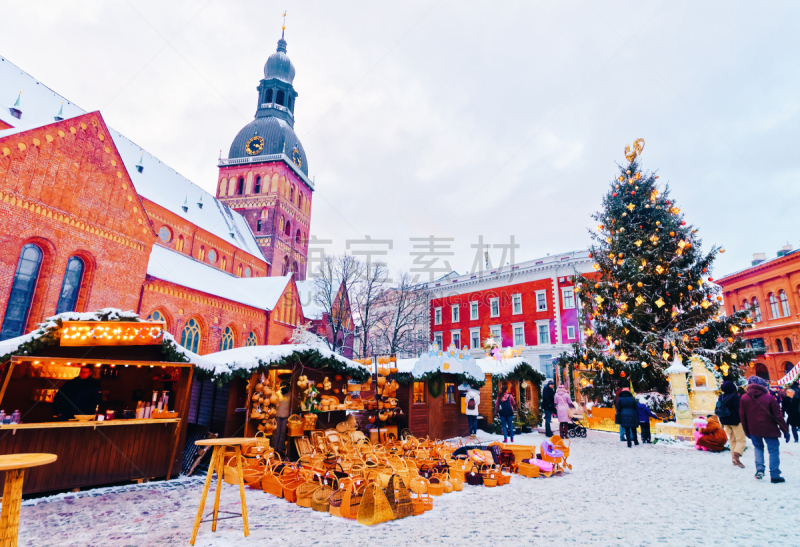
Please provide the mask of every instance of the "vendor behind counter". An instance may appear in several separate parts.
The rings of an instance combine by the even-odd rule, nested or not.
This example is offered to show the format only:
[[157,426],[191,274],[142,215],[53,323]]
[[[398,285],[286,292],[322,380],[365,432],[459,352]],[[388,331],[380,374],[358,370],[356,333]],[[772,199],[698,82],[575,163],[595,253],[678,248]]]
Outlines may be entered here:
[[100,381],[92,377],[92,370],[85,366],[80,369],[79,376],[65,382],[57,392],[53,401],[53,409],[56,420],[71,420],[77,415],[86,415],[95,414],[98,406],[102,400],[101,386]]

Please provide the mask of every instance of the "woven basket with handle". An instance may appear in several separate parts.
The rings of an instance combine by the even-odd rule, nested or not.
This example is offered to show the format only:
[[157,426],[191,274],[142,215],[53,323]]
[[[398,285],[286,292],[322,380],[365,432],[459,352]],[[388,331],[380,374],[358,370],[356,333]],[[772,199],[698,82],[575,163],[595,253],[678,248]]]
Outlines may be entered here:
[[377,483],[371,483],[366,488],[364,496],[359,507],[357,519],[359,524],[368,525],[374,525],[394,519],[394,514],[383,490]]
[[386,496],[394,514],[394,519],[401,519],[412,515],[413,511],[410,496],[403,480],[400,476],[395,474],[391,478],[388,486],[386,490]]

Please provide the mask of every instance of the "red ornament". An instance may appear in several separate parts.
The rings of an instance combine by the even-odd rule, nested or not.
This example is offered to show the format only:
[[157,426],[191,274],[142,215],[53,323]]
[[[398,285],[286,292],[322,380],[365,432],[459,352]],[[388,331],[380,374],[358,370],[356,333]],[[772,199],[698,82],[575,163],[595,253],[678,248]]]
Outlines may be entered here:
[[623,370],[621,373],[620,371],[620,376],[624,378],[625,376],[626,378],[626,374]]
[[681,225],[684,226],[686,225],[686,222],[685,221],[681,221]]
[[713,280],[712,276],[711,278],[710,276],[708,279],[709,282],[712,282]]
[[669,205],[671,203],[668,199],[667,201],[666,199],[665,204]]
[[640,229],[643,229],[643,227],[644,226],[640,225]]
[[695,342],[699,340],[700,339],[696,336],[694,336],[693,338],[693,342],[694,340]]
[[717,343],[719,344],[723,343],[724,339],[722,337],[718,337],[717,339]]
[[589,253],[589,258],[592,258],[593,257],[593,253]]
[[703,267],[702,272],[705,273],[707,272],[707,268],[704,268]]
[[612,197],[617,197],[617,193],[615,191],[613,194],[612,192]]
[[635,191],[631,191],[631,195],[635,195]]

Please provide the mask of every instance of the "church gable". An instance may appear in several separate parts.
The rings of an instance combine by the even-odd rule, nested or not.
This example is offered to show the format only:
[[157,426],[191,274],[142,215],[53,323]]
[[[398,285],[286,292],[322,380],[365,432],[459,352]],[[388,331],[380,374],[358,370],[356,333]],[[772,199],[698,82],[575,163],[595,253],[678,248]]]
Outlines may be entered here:
[[155,239],[155,233],[99,112],[95,112],[0,138],[0,191],[4,202],[23,202],[24,206],[47,216],[73,224],[93,233],[136,247],[149,245]]

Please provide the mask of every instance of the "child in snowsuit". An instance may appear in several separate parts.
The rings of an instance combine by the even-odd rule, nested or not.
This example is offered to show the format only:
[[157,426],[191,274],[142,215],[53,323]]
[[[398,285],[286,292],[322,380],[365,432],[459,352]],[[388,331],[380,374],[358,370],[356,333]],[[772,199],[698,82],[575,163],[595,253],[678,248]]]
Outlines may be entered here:
[[640,396],[638,399],[638,418],[642,442],[652,444],[649,417],[658,419],[658,416],[653,413],[646,404],[644,396]]

